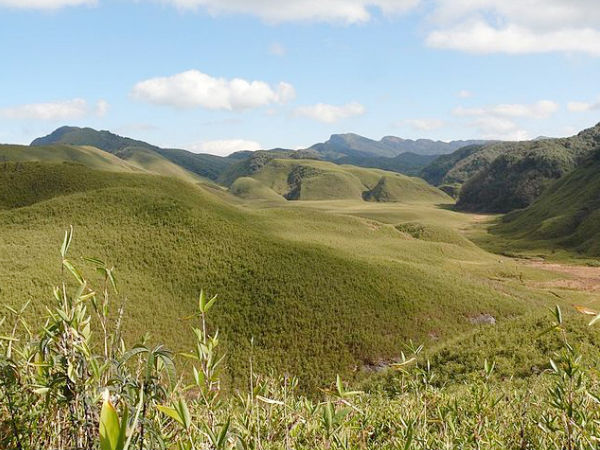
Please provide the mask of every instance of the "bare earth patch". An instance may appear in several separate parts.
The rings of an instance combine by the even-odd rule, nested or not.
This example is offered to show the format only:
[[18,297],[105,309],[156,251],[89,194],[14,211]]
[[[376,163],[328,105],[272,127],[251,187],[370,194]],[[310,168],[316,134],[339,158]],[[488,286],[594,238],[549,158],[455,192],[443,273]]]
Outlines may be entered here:
[[521,263],[530,267],[535,267],[563,274],[568,275],[568,278],[543,282],[534,283],[537,287],[541,287],[571,289],[589,292],[593,292],[600,291],[600,267],[578,266],[568,265],[557,263],[551,263],[535,260],[521,260]]

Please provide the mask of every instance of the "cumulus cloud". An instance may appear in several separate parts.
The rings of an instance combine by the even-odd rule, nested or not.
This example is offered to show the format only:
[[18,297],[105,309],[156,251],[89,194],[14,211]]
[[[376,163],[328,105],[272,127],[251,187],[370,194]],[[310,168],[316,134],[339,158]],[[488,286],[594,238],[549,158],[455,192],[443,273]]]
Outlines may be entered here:
[[365,113],[365,109],[363,105],[357,102],[352,102],[339,106],[321,103],[313,105],[299,107],[295,109],[295,115],[305,117],[325,123],[333,123],[343,119],[364,114]]
[[445,121],[438,119],[431,119],[424,118],[426,119],[409,119],[404,121],[403,123],[417,130],[422,131],[430,131],[435,130],[441,128],[445,125]]
[[385,14],[393,14],[405,11],[419,4],[421,0],[328,0],[324,1],[316,0],[260,0],[256,1],[240,0],[163,0],[164,2],[172,4],[181,9],[203,9],[213,15],[233,13],[238,13],[254,15],[268,22],[308,21],[341,22],[349,23],[366,22],[371,18],[370,8],[377,8]]
[[485,116],[518,117],[540,119],[549,117],[559,109],[559,105],[552,101],[546,100],[542,100],[532,104],[501,104],[478,108],[468,108],[458,107],[453,110],[453,114],[457,116]]
[[461,90],[456,94],[461,98],[468,98],[472,97],[472,92],[468,90]]
[[585,102],[575,101],[567,103],[567,109],[572,112],[584,112],[589,111],[600,110],[600,100],[594,102]]
[[260,143],[251,140],[237,139],[230,139],[228,140],[215,140],[202,142],[188,146],[188,150],[199,153],[207,153],[222,156],[227,156],[234,152],[244,150],[249,150],[254,151],[262,148]]
[[0,0],[0,7],[7,7],[25,9],[44,9],[46,10],[57,9],[68,6],[94,5],[98,2],[95,0]]
[[188,108],[201,107],[216,110],[240,110],[249,109],[276,103],[285,103],[295,98],[295,89],[290,83],[281,82],[274,87],[263,81],[249,81],[239,78],[228,79],[222,78],[216,78],[196,70],[191,70],[167,77],[158,77],[139,82],[133,87],[131,94],[133,98],[159,105],[166,105],[178,108]]
[[109,107],[109,103],[107,101],[103,100],[99,100],[96,105],[96,114],[100,117],[104,117],[108,111]]
[[79,98],[53,102],[27,104],[8,107],[0,108],[0,116],[7,119],[59,120],[80,119],[95,114],[100,116],[105,114],[108,108],[108,103],[103,100],[99,100],[95,108],[91,107],[86,100]]
[[482,138],[487,139],[509,140],[514,141],[526,140],[530,139],[529,133],[525,130],[520,128],[514,121],[504,118],[489,116],[485,116],[476,119],[470,124],[478,130]]
[[434,24],[434,29],[427,35],[426,42],[431,47],[461,50],[474,53],[488,53],[499,52],[513,54],[548,52],[580,52],[600,57],[600,9],[596,0],[476,0],[434,0],[430,22]]
[[552,101],[546,100],[541,100],[531,104],[500,104],[474,108],[457,107],[452,112],[454,116],[461,117],[467,117],[471,121],[467,124],[478,130],[481,137],[487,139],[518,140],[530,139],[529,133],[518,125],[514,120],[521,119],[544,119],[549,117],[559,109],[559,105]]

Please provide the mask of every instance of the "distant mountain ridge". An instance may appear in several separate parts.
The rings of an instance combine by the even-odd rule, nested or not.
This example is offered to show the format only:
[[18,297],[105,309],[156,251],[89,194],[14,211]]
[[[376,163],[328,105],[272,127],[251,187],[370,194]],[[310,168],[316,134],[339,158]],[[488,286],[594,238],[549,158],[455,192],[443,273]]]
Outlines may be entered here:
[[451,153],[459,148],[471,145],[480,145],[492,142],[485,140],[460,140],[447,142],[424,139],[411,140],[393,136],[386,136],[378,141],[352,133],[333,134],[326,142],[315,144],[307,149],[318,153],[327,159],[334,160],[345,156],[356,157],[385,157],[392,158],[407,152],[422,155],[438,155]]

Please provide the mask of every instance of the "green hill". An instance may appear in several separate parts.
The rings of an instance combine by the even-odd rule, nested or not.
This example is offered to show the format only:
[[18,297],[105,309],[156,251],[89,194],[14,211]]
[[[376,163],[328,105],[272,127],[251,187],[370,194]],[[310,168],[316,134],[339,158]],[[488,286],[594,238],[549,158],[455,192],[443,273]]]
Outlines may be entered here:
[[447,157],[443,157],[435,161],[423,170],[422,175],[431,182],[438,185],[451,185],[459,194],[457,207],[464,210],[484,212],[505,212],[530,205],[544,190],[550,183],[573,170],[600,145],[600,123],[594,127],[583,131],[573,137],[556,139],[542,139],[520,142],[505,142],[462,149]]
[[37,146],[33,147],[29,146],[13,145],[0,145],[0,162],[7,161],[19,162],[30,161],[55,162],[72,162],[82,164],[90,168],[102,170],[122,172],[131,172],[140,171],[137,167],[111,154],[93,147],[85,146],[59,145]]
[[434,201],[445,202],[449,200],[448,196],[420,179],[382,170],[362,168],[348,165],[337,165],[329,162],[306,159],[278,159],[276,154],[265,152],[259,152],[236,166],[236,171],[229,177],[234,179],[240,176],[251,177],[261,183],[267,188],[290,200],[320,200],[349,199],[388,202]]
[[505,239],[507,246],[510,250],[523,250],[566,249],[584,255],[596,257],[600,256],[600,152],[596,152],[576,169],[567,175],[551,184],[538,199],[528,208],[505,215],[499,224],[491,229],[492,233]]
[[[120,136],[105,130],[99,131],[90,128],[68,127],[64,126],[58,129],[47,136],[35,139],[31,144],[32,147],[54,144],[63,144],[79,146],[91,146],[116,155],[130,155],[133,148],[137,151],[145,150],[142,158],[147,160],[152,152],[161,156],[152,157],[154,166],[160,168],[158,172],[162,173],[166,170],[172,172],[178,170],[171,166],[168,170],[165,163],[156,163],[161,157],[182,168],[186,171],[211,180],[216,180],[227,167],[236,160],[205,154],[200,154],[178,149],[164,149],[142,141]],[[184,172],[179,171],[180,175]]]
[[141,169],[154,174],[166,176],[170,176],[193,183],[203,180],[204,179],[195,173],[189,171],[165,158],[159,153],[152,150],[141,147],[128,147],[115,154],[120,158]]
[[[505,269],[494,257],[434,230],[416,238],[393,226],[405,222],[457,224],[462,220],[458,213],[426,207],[384,209],[373,203],[351,200],[339,208],[321,203],[288,202],[281,208],[254,209],[235,205],[201,187],[167,177],[98,171],[80,165],[33,162],[5,163],[0,166],[2,181],[0,185],[0,303],[16,306],[33,299],[31,314],[42,314],[50,288],[60,280],[57,248],[65,228],[71,224],[76,228],[71,257],[89,256],[103,259],[116,266],[121,295],[117,302],[125,302],[124,329],[130,343],[147,331],[176,351],[187,349],[191,339],[188,327],[180,320],[194,311],[200,288],[222,297],[214,311],[214,322],[226,339],[230,381],[241,384],[246,378],[251,337],[255,339],[255,369],[265,371],[270,368],[299,375],[304,387],[311,389],[340,373],[349,375],[353,366],[396,356],[406,338],[423,340],[431,333],[441,340],[470,328],[468,317],[486,311],[501,320],[545,305],[545,297],[509,280],[511,295],[505,295],[488,277]],[[269,179],[286,183],[287,170],[299,161],[277,160],[268,170],[278,174]],[[366,169],[346,168],[320,162],[316,167],[353,179]],[[377,171],[366,171],[365,182],[377,182]],[[95,271],[83,265],[90,277]]]

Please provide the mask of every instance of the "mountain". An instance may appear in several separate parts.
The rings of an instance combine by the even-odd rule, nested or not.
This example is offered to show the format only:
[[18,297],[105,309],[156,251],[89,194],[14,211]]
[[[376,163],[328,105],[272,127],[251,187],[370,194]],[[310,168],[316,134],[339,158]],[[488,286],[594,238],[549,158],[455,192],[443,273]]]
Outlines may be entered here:
[[565,138],[540,138],[529,141],[513,142],[500,142],[464,147],[448,155],[442,155],[421,170],[420,175],[430,183],[458,198],[457,208],[469,211],[490,212],[505,212],[526,207],[539,197],[548,185],[576,168],[596,149],[600,146],[600,123],[571,137]]
[[490,141],[475,140],[443,142],[426,139],[411,140],[392,136],[387,136],[377,141],[352,133],[345,134],[333,134],[328,141],[308,147],[330,161],[345,157],[383,157],[392,158],[403,153],[414,153],[420,155],[437,155],[450,153],[464,146],[478,144],[483,144]]
[[419,175],[422,169],[432,162],[440,155],[447,154],[465,146],[485,143],[489,141],[476,140],[443,142],[426,139],[411,140],[392,136],[387,136],[378,141],[374,140],[353,133],[333,134],[327,142],[315,144],[306,150],[316,153],[322,159],[341,164],[348,164],[371,168],[377,168],[410,175]]
[[560,178],[580,165],[592,152],[600,147],[600,124],[571,137],[564,138],[493,144],[484,147],[456,163],[445,175],[445,181],[453,179],[464,182],[460,190],[457,207],[464,210],[486,212],[505,212],[526,207],[541,195],[552,181]]
[[[139,161],[147,161],[152,160],[155,168],[157,160],[166,160],[200,177],[212,180],[216,180],[221,174],[235,160],[208,154],[200,154],[178,149],[164,149],[142,141],[120,136],[105,130],[99,131],[89,128],[70,127],[66,126],[58,129],[47,136],[35,139],[31,144],[32,147],[53,144],[60,144],[80,146],[91,146],[116,155],[124,159],[135,159]],[[165,172],[179,171],[172,164]]]
[[510,250],[555,249],[565,249],[589,256],[600,257],[600,148],[586,159],[573,171],[549,185],[535,202],[525,209],[515,211],[504,216],[499,224],[491,228],[493,234],[505,239]]

